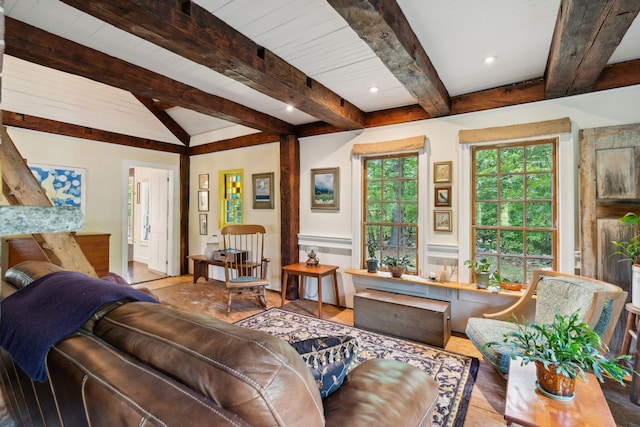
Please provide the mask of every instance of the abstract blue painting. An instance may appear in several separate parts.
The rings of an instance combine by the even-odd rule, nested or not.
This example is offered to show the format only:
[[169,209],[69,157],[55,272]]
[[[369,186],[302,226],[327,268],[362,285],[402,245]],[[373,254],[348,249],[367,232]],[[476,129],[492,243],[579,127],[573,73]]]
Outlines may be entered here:
[[80,168],[74,168],[59,166],[37,165],[29,165],[30,169],[54,206],[69,207],[80,207],[84,213],[85,183],[85,170]]

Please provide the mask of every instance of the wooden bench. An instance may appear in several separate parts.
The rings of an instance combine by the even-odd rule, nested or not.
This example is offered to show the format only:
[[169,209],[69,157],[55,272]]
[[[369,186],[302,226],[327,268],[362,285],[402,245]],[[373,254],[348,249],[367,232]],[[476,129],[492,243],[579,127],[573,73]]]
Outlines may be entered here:
[[208,266],[211,265],[222,267],[225,265],[223,261],[213,260],[208,259],[203,255],[192,255],[187,257],[193,261],[194,268],[193,277],[193,283],[197,282],[198,278],[203,277],[207,281],[209,280],[208,273]]
[[368,289],[356,293],[354,297],[354,326],[359,328],[420,342],[444,348],[449,340],[451,334],[450,303],[448,302],[382,291]]

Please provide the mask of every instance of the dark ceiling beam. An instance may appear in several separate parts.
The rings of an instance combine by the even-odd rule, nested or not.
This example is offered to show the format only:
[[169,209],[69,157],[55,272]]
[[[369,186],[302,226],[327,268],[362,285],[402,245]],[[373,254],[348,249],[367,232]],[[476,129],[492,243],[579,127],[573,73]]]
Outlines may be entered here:
[[133,94],[164,126],[180,141],[187,147],[189,147],[190,140],[190,136],[165,110],[158,107],[153,99],[141,95]]
[[49,33],[9,17],[5,17],[5,53],[27,61],[83,77],[131,92],[235,123],[264,131],[281,134],[290,134],[293,127],[284,121],[217,96],[208,93],[137,66]]
[[223,151],[239,148],[243,148],[253,146],[276,142],[280,142],[280,136],[261,132],[244,136],[227,139],[195,146],[189,148],[189,155],[191,156]]
[[126,135],[57,121],[28,115],[9,111],[2,111],[2,121],[3,125],[8,126],[83,139],[125,146],[158,151],[180,154],[187,154],[187,148],[180,145]]
[[619,44],[640,10],[640,1],[636,0],[562,0],[560,6],[552,40],[545,73],[545,98],[553,98],[589,92],[597,80],[609,59]]
[[435,117],[443,116],[450,113],[451,101],[448,93],[438,74],[399,6],[395,0],[327,0],[331,5],[347,22],[354,31],[363,39],[386,66],[411,94],[430,116]]
[[343,129],[358,129],[364,126],[364,112],[288,63],[267,49],[259,45],[195,3],[172,0],[147,1],[143,0],[63,0],[63,2],[104,21],[231,78],[275,99],[279,100],[321,120]]

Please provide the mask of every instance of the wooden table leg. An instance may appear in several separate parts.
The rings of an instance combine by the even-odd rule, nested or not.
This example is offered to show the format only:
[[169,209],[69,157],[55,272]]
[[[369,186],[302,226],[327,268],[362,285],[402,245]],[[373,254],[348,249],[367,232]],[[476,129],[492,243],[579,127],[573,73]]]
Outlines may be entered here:
[[[336,302],[337,308],[341,307],[340,302],[340,298],[338,288],[337,275],[336,271],[333,271],[332,275],[334,291]],[[345,303],[346,305],[346,300]]]
[[286,290],[287,286],[289,274],[287,270],[283,271],[282,281],[281,290],[281,308],[284,307],[286,294]]
[[197,282],[198,278],[203,277],[205,278],[205,281],[208,281],[208,265],[206,262],[194,259],[193,261],[194,263],[194,268],[193,283]]
[[322,277],[318,275],[318,317],[322,319],[322,303],[323,305],[322,296]]
[[[630,397],[630,401],[636,405],[640,405],[640,377],[636,372],[632,375],[632,380]],[[640,328],[638,328],[638,335],[636,339],[636,347],[634,353],[634,360],[633,367],[634,371],[640,372]]]
[[631,336],[630,331],[634,331],[635,321],[634,323],[635,318],[635,314],[631,312],[628,312],[625,330],[622,344],[620,354],[621,355],[629,354],[630,347],[631,341]]

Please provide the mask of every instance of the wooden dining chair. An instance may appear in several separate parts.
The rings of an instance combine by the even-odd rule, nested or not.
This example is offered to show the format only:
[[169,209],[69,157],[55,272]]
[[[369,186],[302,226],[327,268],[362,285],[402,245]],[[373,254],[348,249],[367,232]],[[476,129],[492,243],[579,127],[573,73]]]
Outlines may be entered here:
[[225,285],[228,291],[228,314],[231,310],[232,300],[234,294],[246,297],[255,297],[265,310],[267,306],[266,293],[266,287],[270,284],[267,277],[269,258],[264,257],[264,242],[266,231],[262,225],[228,225],[223,227],[221,231],[225,253],[224,269],[225,273]]

